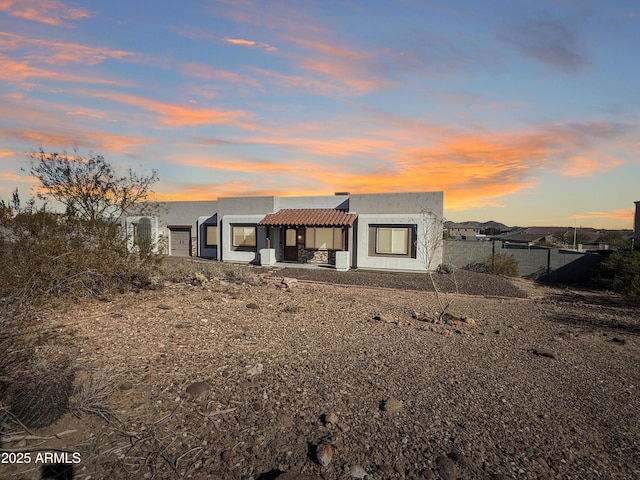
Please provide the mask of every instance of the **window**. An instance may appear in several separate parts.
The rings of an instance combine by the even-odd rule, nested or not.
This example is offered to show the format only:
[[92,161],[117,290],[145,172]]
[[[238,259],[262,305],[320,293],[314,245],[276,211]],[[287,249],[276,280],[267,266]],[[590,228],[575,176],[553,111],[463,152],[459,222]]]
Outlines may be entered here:
[[344,241],[343,230],[342,228],[331,228],[309,227],[306,230],[306,238],[305,247],[308,249],[333,250],[343,250]]
[[256,226],[232,226],[232,247],[256,247]]
[[374,256],[378,255],[383,256],[400,256],[416,258],[416,225],[373,225],[369,227],[369,255]]
[[207,225],[206,227],[205,238],[205,244],[208,248],[209,247],[217,246],[217,237],[218,227],[216,226]]
[[409,228],[399,228],[379,227],[376,232],[377,236],[376,241],[376,253],[382,254],[403,255],[408,255],[408,250]]

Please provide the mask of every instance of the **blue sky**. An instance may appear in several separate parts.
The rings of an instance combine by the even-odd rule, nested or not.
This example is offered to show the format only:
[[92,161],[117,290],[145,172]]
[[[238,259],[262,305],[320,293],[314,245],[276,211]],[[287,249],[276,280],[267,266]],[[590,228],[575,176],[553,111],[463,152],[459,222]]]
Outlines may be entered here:
[[640,77],[640,4],[635,1],[310,1],[127,1],[0,0],[0,197],[8,199],[14,187],[27,194],[34,183],[21,169],[28,165],[28,155],[36,149],[101,154],[120,169],[159,170],[158,200],[212,199],[233,195],[287,195],[436,190],[444,191],[446,218],[452,220],[496,220],[511,225],[575,225],[631,229],[634,201],[640,200],[639,81]]

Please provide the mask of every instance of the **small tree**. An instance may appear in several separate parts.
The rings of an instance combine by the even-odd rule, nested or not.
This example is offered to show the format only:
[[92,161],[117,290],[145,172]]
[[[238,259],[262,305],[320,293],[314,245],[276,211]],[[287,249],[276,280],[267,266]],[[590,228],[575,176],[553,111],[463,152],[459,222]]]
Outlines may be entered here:
[[455,276],[455,272],[452,268],[451,274],[453,277],[455,288],[455,293],[454,297],[449,296],[448,292],[442,291],[436,282],[434,274],[436,268],[440,270],[441,265],[436,265],[438,257],[438,253],[442,252],[442,248],[444,244],[444,219],[440,217],[433,211],[423,210],[421,217],[425,230],[421,238],[417,239],[418,250],[422,250],[428,277],[435,294],[439,309],[437,321],[441,322],[454,301],[459,291],[457,281]]
[[46,201],[54,200],[65,206],[67,214],[91,221],[117,218],[124,214],[134,205],[147,200],[153,186],[158,180],[157,170],[153,170],[149,176],[140,176],[130,169],[126,175],[118,176],[110,164],[106,162],[103,156],[90,154],[87,159],[78,155],[70,156],[66,154],[46,153],[41,149],[30,155],[31,163],[29,173],[39,180],[40,186],[37,197]]

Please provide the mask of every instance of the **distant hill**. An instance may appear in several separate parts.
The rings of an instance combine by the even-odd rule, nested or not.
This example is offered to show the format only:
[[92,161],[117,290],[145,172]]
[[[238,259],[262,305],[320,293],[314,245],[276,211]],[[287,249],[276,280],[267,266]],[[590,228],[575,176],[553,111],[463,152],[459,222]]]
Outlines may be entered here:
[[509,231],[517,227],[509,227],[499,222],[493,221],[481,222],[473,221],[457,222],[447,221],[443,223],[446,228],[457,227],[478,228],[481,230],[493,229],[501,231]]

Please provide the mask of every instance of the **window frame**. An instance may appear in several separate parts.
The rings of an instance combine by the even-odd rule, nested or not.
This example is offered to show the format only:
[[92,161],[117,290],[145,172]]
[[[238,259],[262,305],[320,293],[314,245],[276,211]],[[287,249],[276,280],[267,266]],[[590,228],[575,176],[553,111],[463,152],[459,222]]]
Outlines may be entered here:
[[[217,247],[218,245],[218,226],[216,225],[205,225],[205,247]],[[210,233],[212,229],[215,229],[215,234],[213,235]],[[211,241],[213,236],[213,242]]]
[[[315,227],[307,226],[305,229],[305,250],[334,251],[344,251],[345,227]],[[320,238],[327,241],[330,237],[331,246],[319,247],[318,244],[318,230],[331,230],[330,236],[327,232],[322,232],[325,236]],[[339,244],[336,248],[336,240],[339,236]]]
[[[417,251],[416,247],[417,239],[417,224],[369,224],[369,256],[378,257],[401,258],[417,258]],[[404,252],[393,253],[393,236],[394,230],[404,230],[406,233],[406,242]],[[379,231],[387,229],[391,230],[391,240],[390,251],[380,251]]]
[[[232,224],[231,227],[231,244],[232,248],[236,249],[245,249],[254,250],[257,246],[257,225],[253,224]],[[243,243],[236,243],[236,229],[240,228],[244,229],[243,230]],[[253,230],[253,243],[246,243],[246,238],[251,236],[246,234],[247,229]]]

